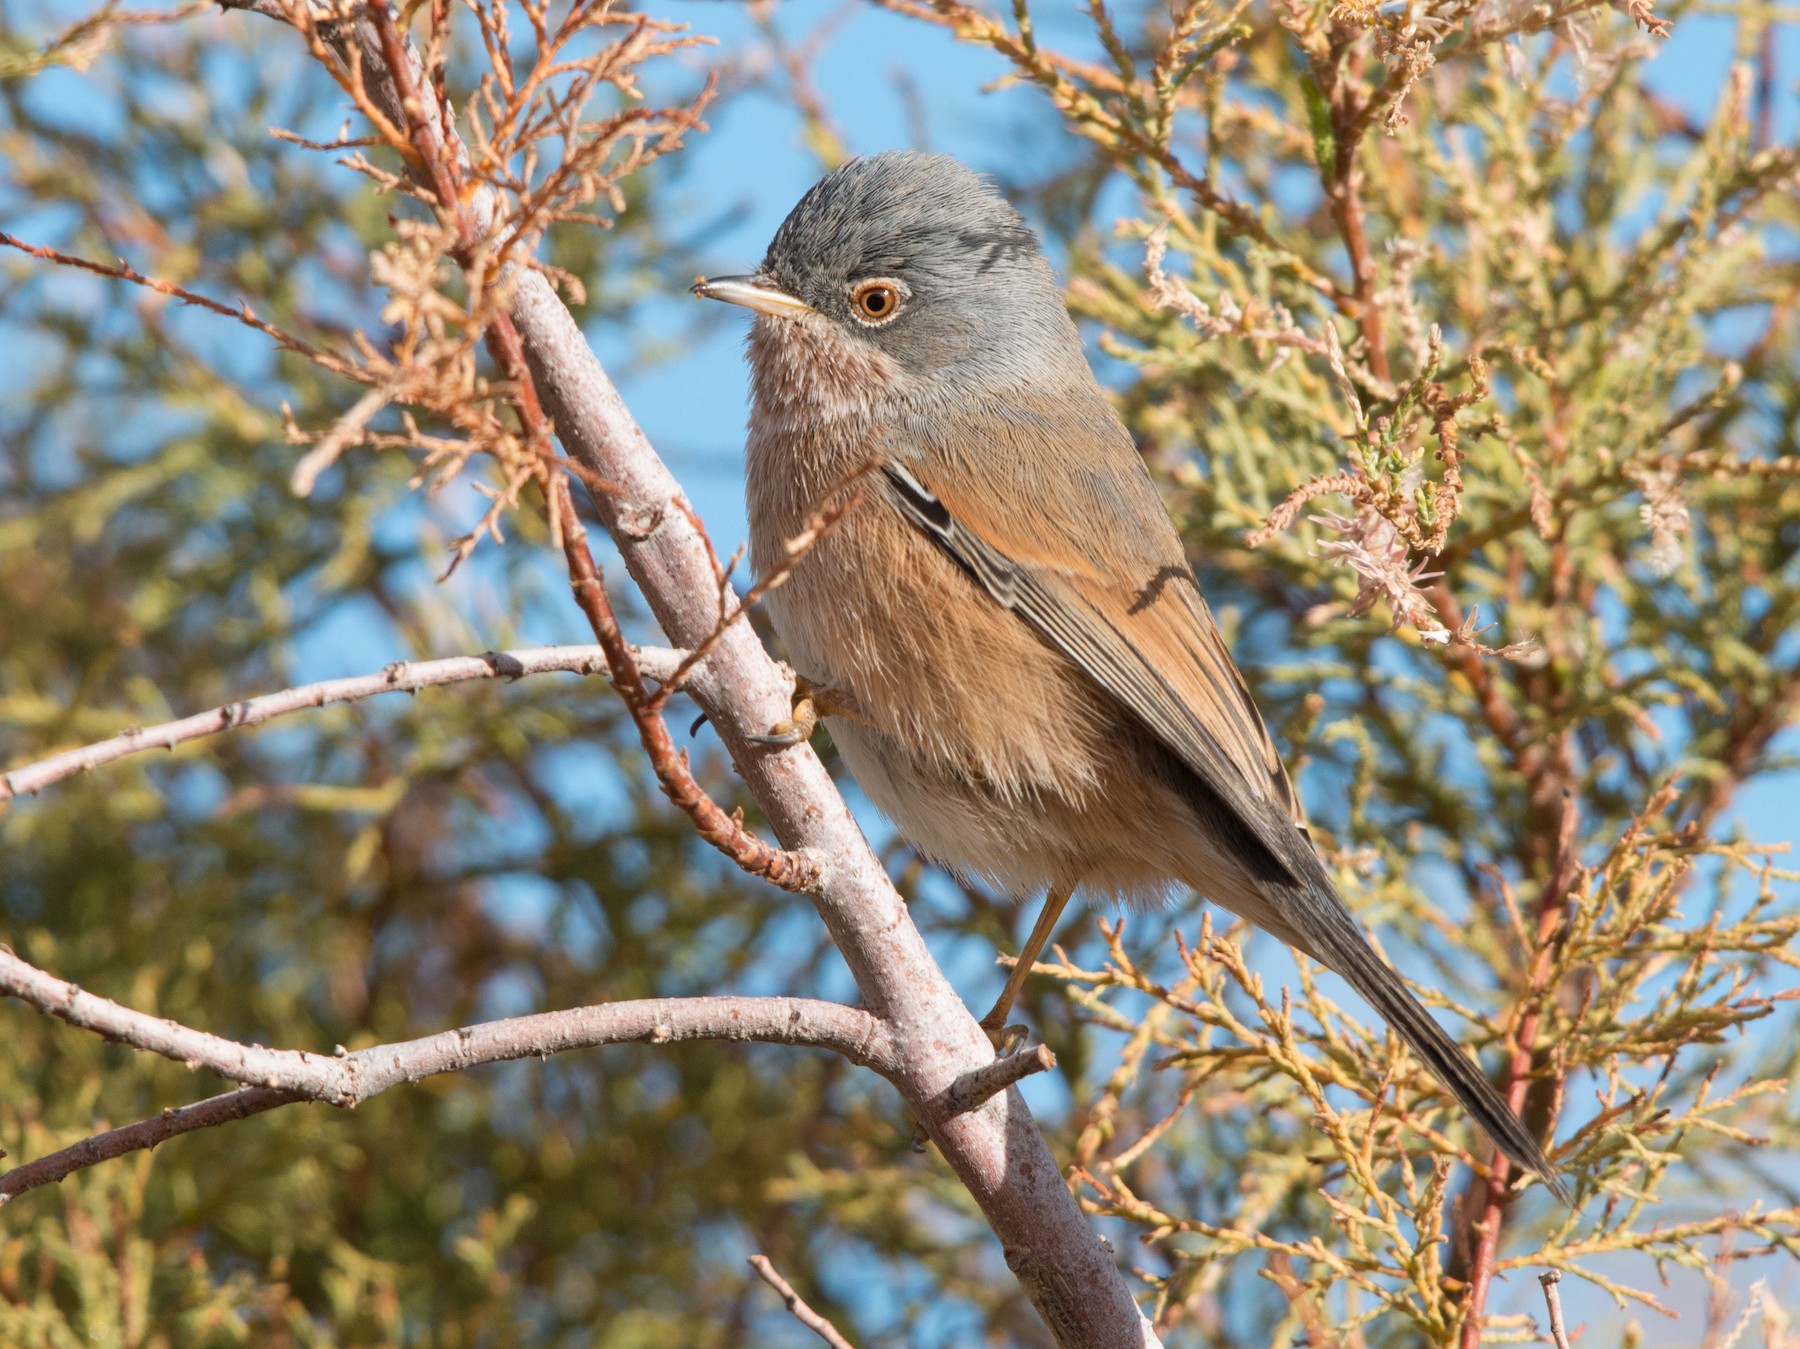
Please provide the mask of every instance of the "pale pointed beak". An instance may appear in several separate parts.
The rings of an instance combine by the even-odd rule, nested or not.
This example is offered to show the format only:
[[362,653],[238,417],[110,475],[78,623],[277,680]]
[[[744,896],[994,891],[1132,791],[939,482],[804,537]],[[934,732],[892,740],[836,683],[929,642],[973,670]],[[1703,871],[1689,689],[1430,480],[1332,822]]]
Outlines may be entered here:
[[795,319],[816,313],[812,306],[761,276],[742,275],[702,279],[690,288],[695,296],[742,306],[760,314]]

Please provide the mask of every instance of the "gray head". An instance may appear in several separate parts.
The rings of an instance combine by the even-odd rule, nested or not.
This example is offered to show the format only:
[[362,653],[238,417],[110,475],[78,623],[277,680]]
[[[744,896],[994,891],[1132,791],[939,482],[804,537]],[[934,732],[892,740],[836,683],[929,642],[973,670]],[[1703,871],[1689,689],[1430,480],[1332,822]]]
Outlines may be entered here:
[[1091,377],[1055,277],[1030,227],[988,182],[951,157],[892,150],[852,161],[821,180],[801,199],[779,229],[754,276],[714,278],[694,286],[695,294],[744,305],[758,313],[752,361],[782,353],[891,371],[894,383],[942,394],[944,385],[990,390]]

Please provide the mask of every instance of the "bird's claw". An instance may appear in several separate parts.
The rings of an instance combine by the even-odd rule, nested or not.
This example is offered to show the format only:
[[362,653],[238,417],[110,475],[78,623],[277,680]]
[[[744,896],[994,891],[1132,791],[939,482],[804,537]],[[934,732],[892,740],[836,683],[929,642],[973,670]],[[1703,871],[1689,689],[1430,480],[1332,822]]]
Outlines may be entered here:
[[854,698],[836,689],[815,685],[802,676],[796,674],[790,716],[774,725],[767,734],[747,736],[752,743],[778,748],[791,747],[808,741],[824,716],[838,716],[860,721],[865,719]]
[[797,677],[790,716],[775,724],[767,734],[746,736],[752,743],[778,748],[791,747],[809,741],[820,719],[820,710],[815,700],[813,687],[802,678]]
[[1022,1047],[1028,1036],[1028,1028],[1023,1024],[993,1025],[983,1022],[981,1027],[994,1047],[997,1057],[1002,1059],[1011,1057]]

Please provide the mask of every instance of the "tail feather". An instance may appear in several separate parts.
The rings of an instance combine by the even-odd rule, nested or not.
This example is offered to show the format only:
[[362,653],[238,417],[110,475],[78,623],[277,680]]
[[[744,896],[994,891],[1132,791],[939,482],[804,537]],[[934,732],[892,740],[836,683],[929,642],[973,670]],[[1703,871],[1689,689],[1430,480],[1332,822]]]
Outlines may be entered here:
[[1559,1199],[1569,1203],[1572,1197],[1568,1187],[1525,1124],[1497,1092],[1484,1073],[1411,994],[1397,974],[1383,962],[1329,883],[1298,888],[1283,887],[1281,916],[1304,934],[1315,955],[1341,976],[1393,1027],[1508,1159],[1538,1175]]

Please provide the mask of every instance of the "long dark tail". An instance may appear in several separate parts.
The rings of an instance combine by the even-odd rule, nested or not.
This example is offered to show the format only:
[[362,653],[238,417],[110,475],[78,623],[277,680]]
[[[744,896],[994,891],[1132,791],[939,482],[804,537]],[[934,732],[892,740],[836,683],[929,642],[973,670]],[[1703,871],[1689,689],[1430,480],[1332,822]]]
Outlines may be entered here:
[[1518,1115],[1504,1102],[1479,1067],[1414,998],[1396,973],[1382,961],[1341,899],[1327,882],[1304,888],[1283,886],[1281,911],[1306,937],[1315,955],[1344,978],[1393,1027],[1503,1153],[1515,1163],[1535,1173],[1565,1204],[1573,1199],[1568,1187]]

